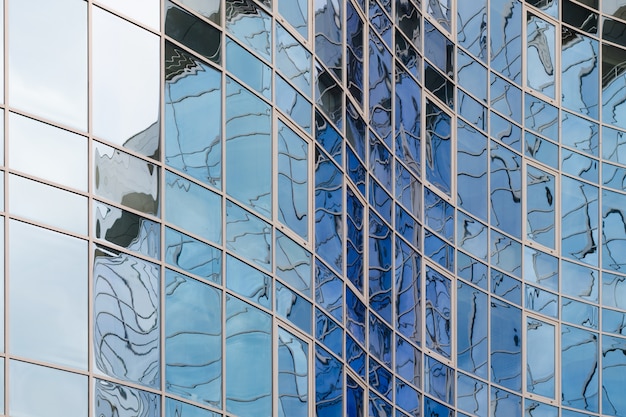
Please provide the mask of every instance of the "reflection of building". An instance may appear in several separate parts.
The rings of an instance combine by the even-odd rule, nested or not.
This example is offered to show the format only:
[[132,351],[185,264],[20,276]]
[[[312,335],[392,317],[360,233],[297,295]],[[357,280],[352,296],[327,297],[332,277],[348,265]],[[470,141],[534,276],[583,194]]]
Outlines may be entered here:
[[626,145],[626,3],[622,0],[201,0],[80,1],[4,0],[4,76],[3,217],[5,279],[0,361],[1,406],[8,416],[292,417],[383,416],[573,417],[626,415]]

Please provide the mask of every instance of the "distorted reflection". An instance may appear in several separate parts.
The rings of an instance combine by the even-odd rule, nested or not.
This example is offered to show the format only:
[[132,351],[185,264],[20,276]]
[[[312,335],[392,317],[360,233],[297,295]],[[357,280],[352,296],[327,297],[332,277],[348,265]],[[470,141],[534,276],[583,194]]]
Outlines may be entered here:
[[308,417],[309,386],[308,359],[309,355],[308,350],[308,344],[279,327],[278,334],[278,412],[279,417]]
[[124,386],[104,380],[95,380],[95,400],[94,413],[100,417],[159,417],[161,414],[161,400],[160,396],[144,391]]
[[526,62],[527,70],[527,82],[530,87],[552,98],[555,96],[555,26],[532,14],[528,13],[526,25],[527,35],[527,58]]

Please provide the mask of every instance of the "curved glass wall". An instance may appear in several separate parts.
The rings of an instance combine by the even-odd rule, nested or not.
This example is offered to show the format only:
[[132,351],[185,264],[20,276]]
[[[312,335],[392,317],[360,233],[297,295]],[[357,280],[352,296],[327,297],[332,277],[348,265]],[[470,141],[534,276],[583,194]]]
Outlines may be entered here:
[[0,229],[4,283],[0,288],[0,414],[15,416],[312,417],[370,416],[547,417],[626,416],[626,107],[626,0],[137,0],[5,0],[1,3],[0,127]]

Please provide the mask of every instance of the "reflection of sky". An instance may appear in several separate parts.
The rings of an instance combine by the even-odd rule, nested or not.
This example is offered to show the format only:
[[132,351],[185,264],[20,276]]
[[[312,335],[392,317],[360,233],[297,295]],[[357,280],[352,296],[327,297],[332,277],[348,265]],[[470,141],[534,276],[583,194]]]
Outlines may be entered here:
[[555,63],[554,59],[555,37],[555,31],[554,26],[534,16],[530,15],[527,27],[527,74],[529,86],[554,98],[554,72]]
[[130,1],[126,0],[99,0],[99,2],[113,10],[117,11],[150,27],[155,30],[159,30],[160,16],[160,4],[159,0],[134,0]]

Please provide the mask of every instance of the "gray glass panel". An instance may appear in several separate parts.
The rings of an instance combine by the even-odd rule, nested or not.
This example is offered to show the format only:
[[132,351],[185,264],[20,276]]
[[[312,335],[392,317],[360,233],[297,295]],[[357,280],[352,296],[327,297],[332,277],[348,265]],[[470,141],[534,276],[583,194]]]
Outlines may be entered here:
[[159,224],[125,210],[95,201],[94,200],[93,205],[95,237],[112,243],[147,256],[159,259],[161,242],[160,228]]
[[555,68],[556,64],[555,55],[555,26],[540,18],[528,12],[526,22],[527,54],[526,65],[527,69],[526,73],[528,86],[554,99],[555,91]]
[[180,3],[186,6],[212,21],[217,24],[221,24],[221,0],[176,0]]
[[100,2],[112,10],[119,12],[149,26],[153,29],[158,30],[160,21],[160,4],[159,0],[137,0],[130,2],[123,0],[100,0]]
[[597,412],[599,408],[598,403],[599,384],[598,367],[598,334],[561,324],[561,401],[563,405],[593,412]]
[[12,214],[80,234],[87,235],[88,211],[88,201],[86,197],[38,182],[27,179],[10,173],[9,178],[8,195],[10,202],[9,210]]
[[183,234],[173,229],[166,228],[165,235],[165,262],[170,265],[180,268],[207,280],[218,284],[222,282],[221,272],[222,258],[221,251],[205,243]]
[[261,55],[262,57],[271,62],[271,57],[272,41],[271,37],[272,31],[272,24],[271,17],[264,12],[250,0],[226,0],[226,27],[227,31],[245,45]]
[[261,415],[271,415],[272,409],[272,338],[271,317],[256,308],[233,297],[226,295],[226,372],[224,376],[226,380],[226,410],[242,417],[255,417]]
[[261,100],[231,79],[227,79],[226,106],[226,187],[227,193],[261,214],[270,217],[272,212],[271,197],[272,193],[271,184],[271,108]]
[[165,286],[165,383],[168,391],[199,402],[217,407],[221,406],[222,396],[222,295],[220,291],[208,285],[168,270],[166,273]]
[[88,290],[87,286],[88,266],[87,242],[62,234],[57,233],[16,221],[10,221],[9,226],[9,245],[11,249],[8,260],[11,283],[9,290],[10,307],[8,314],[11,333],[9,350],[14,354],[34,359],[87,370],[88,326]]
[[550,398],[554,398],[555,394],[555,326],[532,318],[526,318],[526,387],[528,392],[544,396]]
[[166,164],[214,187],[221,188],[221,127],[222,123],[221,98],[221,74],[195,57],[168,42],[165,48],[165,158]]
[[96,7],[91,15],[93,26],[92,34],[93,102],[93,135],[153,158],[159,158],[159,116],[160,66],[159,37]]
[[158,387],[160,383],[160,272],[158,266],[126,254],[119,254],[97,246],[94,250],[93,280],[93,335],[94,360],[98,371],[114,377],[152,387]]
[[161,413],[161,400],[160,396],[147,392],[106,381],[100,380],[95,380],[95,397],[94,414],[100,417],[160,417]]
[[278,333],[278,417],[308,417],[309,388],[308,361],[309,356],[308,351],[308,344],[284,330],[279,328]]
[[181,177],[167,171],[165,178],[166,185],[165,194],[165,219],[175,225],[204,238],[217,243],[221,243],[222,235],[222,209],[220,196]]
[[[45,367],[12,360],[9,364],[9,371],[11,376],[9,384],[9,415],[17,417],[45,416],[52,417],[82,417],[89,414],[88,405],[88,382],[86,376],[71,373]],[[37,399],[33,400],[33,393],[37,393]]]
[[[42,117],[85,131],[87,131],[87,4],[81,1],[63,0],[52,2],[41,0],[25,0],[9,3],[8,11],[9,93],[11,105]],[[59,24],[62,20],[72,24]]]
[[94,192],[100,196],[147,214],[160,215],[159,186],[160,180],[159,175],[160,169],[151,163],[116,149],[94,141],[93,151],[94,165]]
[[231,250],[250,261],[267,270],[271,270],[272,266],[272,226],[231,202],[227,200],[226,207],[226,247]]
[[[483,378],[487,378],[488,354],[488,332],[487,328],[488,318],[488,299],[487,294],[471,286],[458,281],[457,286],[456,326],[457,348],[457,363],[459,368]],[[471,409],[463,408],[467,411],[472,411]]]
[[87,148],[88,142],[87,138],[11,112],[9,118],[9,124],[10,134],[8,160],[11,168],[66,186],[87,192],[88,157]]
[[165,4],[165,33],[169,36],[208,59],[219,64],[221,61],[221,32],[210,24],[167,1]]

